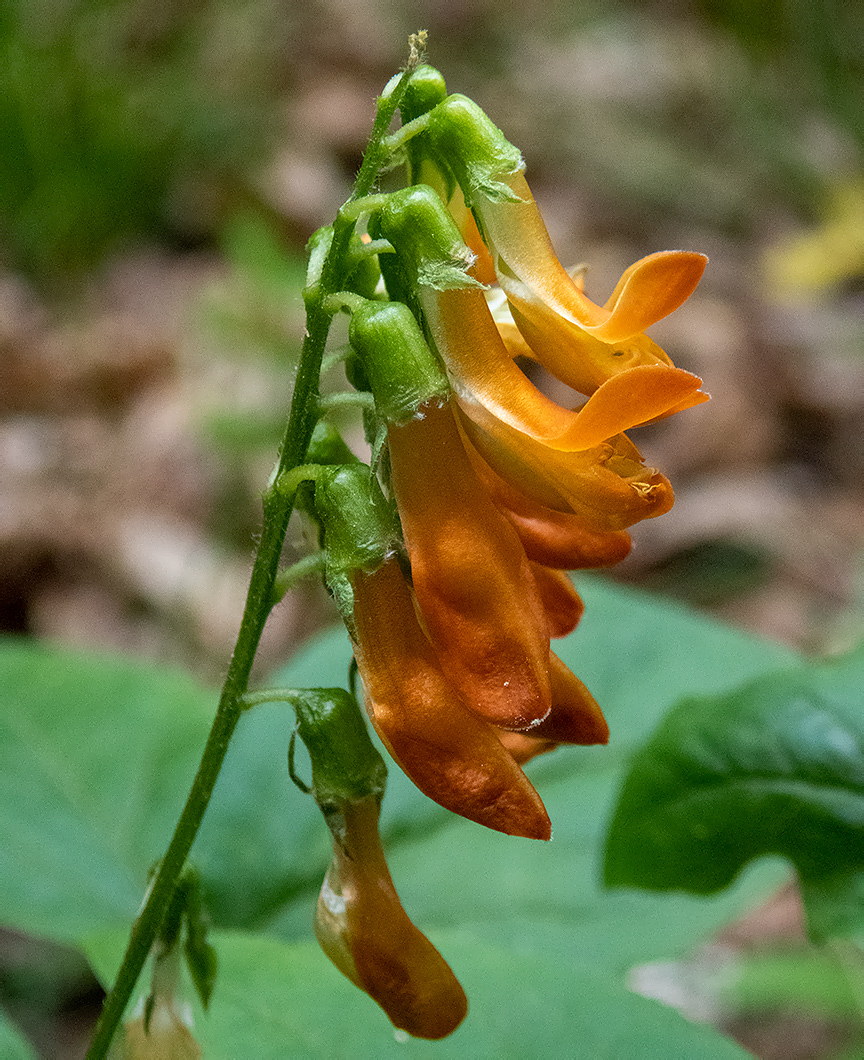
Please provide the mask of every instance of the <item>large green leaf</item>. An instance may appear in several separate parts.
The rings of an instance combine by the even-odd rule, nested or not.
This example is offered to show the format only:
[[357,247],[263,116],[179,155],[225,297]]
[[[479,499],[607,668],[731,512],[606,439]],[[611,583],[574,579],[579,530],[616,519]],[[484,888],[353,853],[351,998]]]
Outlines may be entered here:
[[[622,984],[588,966],[561,962],[556,954],[523,954],[492,944],[466,930],[434,933],[433,941],[444,952],[469,995],[471,1007],[467,1019],[451,1038],[437,1043],[397,1039],[385,1016],[370,999],[345,980],[310,942],[288,944],[273,939],[237,934],[217,934],[214,939],[219,953],[220,976],[209,1014],[197,1012],[194,1032],[209,1060],[232,1060],[245,1055],[261,1060],[351,1060],[410,1056],[440,1060],[517,1060],[538,1056],[576,1056],[602,1060],[687,1060],[737,1060],[748,1054],[709,1029],[688,1023],[674,1012],[628,992]],[[108,982],[116,970],[117,947],[111,939],[91,940],[87,948],[95,967]]]
[[864,862],[864,649],[847,657],[821,665],[769,675],[726,694],[684,701],[674,709],[634,760],[610,829],[606,854],[606,878],[610,883],[661,889],[679,888],[705,895],[727,885],[748,861],[765,854],[782,854],[796,865],[818,929],[834,927],[861,901]]
[[34,1060],[35,1054],[33,1050],[0,1009],[0,1060]]
[[215,700],[185,675],[119,659],[95,657],[10,639],[0,645],[0,837],[0,923],[59,940],[74,940],[84,931],[112,924],[127,924],[139,905],[149,866],[161,856],[192,778]]

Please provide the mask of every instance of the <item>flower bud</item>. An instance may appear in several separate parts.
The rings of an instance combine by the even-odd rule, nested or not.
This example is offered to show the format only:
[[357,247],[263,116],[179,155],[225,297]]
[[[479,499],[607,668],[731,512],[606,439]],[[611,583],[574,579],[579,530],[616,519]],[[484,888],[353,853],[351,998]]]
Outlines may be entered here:
[[412,75],[404,93],[400,107],[403,124],[408,122],[431,110],[446,98],[446,85],[443,75],[435,68],[426,63],[417,67]]
[[118,1060],[201,1060],[202,1052],[183,1017],[172,999],[157,996],[147,1020],[143,1014],[126,1024],[118,1053]]

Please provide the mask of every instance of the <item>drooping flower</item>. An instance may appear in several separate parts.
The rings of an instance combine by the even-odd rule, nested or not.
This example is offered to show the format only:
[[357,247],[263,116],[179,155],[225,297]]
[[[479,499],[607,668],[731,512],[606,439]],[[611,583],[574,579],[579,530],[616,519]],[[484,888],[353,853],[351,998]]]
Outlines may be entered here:
[[156,995],[148,1020],[142,1013],[135,1016],[123,1029],[123,1035],[118,1047],[119,1060],[200,1060],[202,1053],[190,1030],[190,1017],[183,1015],[174,999]]
[[411,267],[419,298],[435,344],[445,364],[458,399],[478,403],[499,420],[554,450],[577,451],[591,448],[611,436],[682,408],[702,384],[698,377],[667,364],[639,365],[622,375],[611,375],[584,405],[574,410],[563,408],[544,395],[515,364],[499,334],[481,289],[466,273],[472,257],[439,197],[427,186],[417,186],[391,196],[381,212],[381,229]]
[[468,1010],[466,995],[444,958],[406,915],[389,873],[378,832],[379,800],[370,797],[357,801],[347,801],[339,807],[343,825],[333,844],[334,856],[320,892],[315,919],[315,934],[324,952],[342,972],[384,1009],[394,1026],[420,1038],[439,1039],[451,1034],[464,1018]]
[[[357,627],[357,656],[374,722],[392,747],[397,732],[405,745],[405,724],[414,724],[412,715],[394,705],[393,684],[422,669],[417,662],[404,667],[406,635],[412,639],[411,653],[424,660],[438,694],[426,701],[438,724],[448,716],[454,691],[469,710],[502,728],[532,730],[546,723],[551,709],[559,743],[569,739],[562,726],[579,742],[604,742],[609,734],[598,706],[579,682],[583,700],[578,705],[563,675],[567,669],[549,653],[549,638],[571,632],[582,615],[582,602],[567,575],[544,564],[544,549],[538,549],[539,562],[529,561],[515,525],[477,475],[469,444],[460,436],[448,405],[441,402],[437,367],[411,315],[406,309],[369,304],[354,309],[350,335],[387,428],[391,481],[408,556],[421,628],[418,632],[397,571],[389,575],[391,603],[368,608],[378,634],[361,639]],[[365,598],[382,571],[356,574],[353,583],[353,611],[355,626],[365,612]],[[390,680],[364,673],[364,662],[380,643],[388,644],[382,657],[396,660]],[[579,524],[580,551],[594,563],[598,537]],[[405,770],[415,778],[421,762]],[[422,724],[427,733],[437,732],[428,720]],[[550,699],[550,675],[554,675],[555,690]],[[393,629],[393,613],[404,616]],[[574,559],[572,533],[568,559]],[[614,535],[614,548],[620,552],[620,539]]]
[[444,673],[440,661],[419,624],[409,588],[395,558],[372,573],[357,571],[354,580],[355,657],[363,683],[369,717],[391,754],[418,788],[439,804],[471,820],[507,834],[547,840],[552,833],[548,816],[537,792],[497,739],[494,727],[471,710]]
[[472,710],[443,671],[440,661],[421,624],[398,558],[388,546],[387,511],[382,501],[376,508],[367,500],[376,487],[367,467],[359,465],[329,470],[316,481],[316,501],[325,529],[328,557],[328,580],[345,617],[363,684],[367,714],[393,757],[417,787],[440,805],[486,826],[510,834],[547,840],[552,831],[540,796],[497,738],[495,727]]
[[465,274],[469,255],[440,199],[429,188],[417,187],[392,195],[381,213],[381,229],[407,262],[435,345],[445,364],[462,416],[462,425],[472,444],[500,476],[544,507],[579,514],[592,529],[603,531],[621,530],[644,518],[660,515],[671,507],[673,496],[669,482],[654,469],[646,468],[636,447],[623,435],[624,430],[650,421],[685,406],[700,385],[698,378],[667,364],[641,365],[607,379],[579,409],[565,409],[546,397],[515,364],[500,335],[479,286]]
[[339,969],[381,1006],[395,1026],[417,1037],[439,1039],[453,1032],[468,1011],[465,994],[446,961],[405,913],[388,870],[378,830],[380,806],[386,782],[386,766],[371,741],[354,697],[342,688],[321,688],[286,692],[297,714],[297,732],[308,749],[312,768],[311,790],[333,836],[333,858],[321,888],[315,919],[315,932],[322,949]]

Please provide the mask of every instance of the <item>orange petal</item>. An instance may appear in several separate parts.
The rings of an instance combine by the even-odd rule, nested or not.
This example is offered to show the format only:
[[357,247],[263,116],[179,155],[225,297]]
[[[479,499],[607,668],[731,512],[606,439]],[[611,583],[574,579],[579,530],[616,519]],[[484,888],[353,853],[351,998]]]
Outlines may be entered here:
[[577,391],[589,395],[605,381],[620,373],[639,365],[673,364],[667,354],[645,334],[637,335],[617,344],[602,341],[579,324],[560,314],[537,298],[531,291],[517,281],[501,280],[507,290],[513,320],[538,361],[553,375]]
[[640,333],[679,307],[694,291],[700,280],[708,261],[704,254],[684,251],[663,251],[644,257],[625,270],[605,307],[610,313],[610,318],[592,331],[597,337],[615,343]]
[[334,860],[324,882],[317,908],[315,928],[320,945],[336,966],[380,1005],[395,1026],[416,1037],[438,1040],[452,1033],[468,1013],[465,993],[444,958],[407,916],[397,894],[384,857],[378,831],[378,801],[371,799],[356,803],[346,803],[340,807],[344,820],[344,832],[334,844]]
[[548,717],[532,731],[535,735],[563,743],[584,745],[607,744],[609,737],[608,726],[599,705],[585,686],[554,653],[550,652],[550,669],[553,687],[553,708]]
[[672,507],[674,495],[668,480],[658,470],[645,467],[636,448],[623,433],[590,450],[571,453],[556,451],[513,429],[489,414],[483,406],[460,400],[460,423],[468,438],[483,458],[501,478],[540,505],[561,512],[576,514],[590,530],[602,532],[623,530],[643,519],[662,515]]
[[466,446],[478,475],[495,502],[513,524],[529,559],[545,566],[567,570],[587,569],[613,565],[623,560],[629,554],[631,543],[630,535],[624,530],[600,532],[591,529],[580,517],[543,507],[505,481],[490,468],[466,439]]
[[473,204],[480,214],[491,248],[501,286],[507,289],[505,278],[509,275],[518,279],[555,311],[571,317],[576,322],[588,327],[603,324],[610,312],[589,300],[561,264],[555,253],[542,217],[524,176],[520,172],[497,176],[522,200],[518,202],[495,202],[477,195]]
[[709,395],[698,390],[703,382],[700,378],[682,369],[660,364],[638,366],[614,376],[600,386],[578,412],[578,432],[574,427],[568,434],[568,441],[574,449],[591,448],[632,427],[640,426],[709,400]]
[[551,837],[551,825],[539,795],[497,739],[494,728],[467,708],[443,673],[439,661],[417,621],[410,593],[395,558],[372,573],[354,572],[354,638],[355,656],[366,693],[366,708],[377,731],[399,765],[421,791],[446,808],[476,822],[508,834],[543,839]]
[[580,745],[607,744],[609,737],[608,726],[598,705],[586,687],[554,653],[550,653],[550,668],[553,675],[553,707],[547,719],[527,732],[499,731],[499,740],[520,765],[534,757],[552,750],[561,744]]
[[538,564],[532,564],[532,569],[546,614],[549,636],[554,639],[566,636],[576,628],[584,611],[584,605],[569,576],[562,571]]
[[645,374],[646,365],[634,376],[631,370],[625,373],[627,381],[611,378],[605,384],[612,389],[596,395],[578,410],[565,409],[549,399],[520,371],[502,340],[481,291],[470,289],[438,291],[428,287],[422,289],[421,299],[432,334],[454,384],[457,395],[482,405],[492,414],[511,427],[555,449],[569,452],[592,448],[612,435],[662,416],[672,407],[681,407],[688,395],[695,394],[702,382],[695,375],[656,362],[657,374]]
[[547,714],[550,706],[547,623],[526,556],[516,532],[483,489],[470,462],[449,406],[424,406],[422,417],[390,428],[388,435],[393,486],[411,565],[412,580],[424,626],[446,674],[469,707],[491,723],[515,728],[527,727]]

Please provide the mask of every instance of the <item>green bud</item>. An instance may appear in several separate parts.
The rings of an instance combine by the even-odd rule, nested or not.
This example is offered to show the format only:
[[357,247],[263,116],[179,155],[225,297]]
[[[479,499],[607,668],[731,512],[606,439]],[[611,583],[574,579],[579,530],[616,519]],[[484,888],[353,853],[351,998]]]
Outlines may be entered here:
[[449,387],[446,377],[435,356],[429,348],[411,311],[401,303],[369,302],[353,312],[349,332],[350,342],[361,358],[367,380],[374,396],[377,413],[388,423],[400,424],[413,419],[421,406],[430,401],[441,403],[447,399]]
[[345,289],[359,294],[363,297],[370,298],[374,296],[381,275],[377,256],[373,254],[363,253],[363,245],[359,236],[355,234],[352,238],[349,250],[349,262],[355,262],[351,268],[344,285]]
[[303,741],[310,755],[312,770],[312,791],[317,803],[327,818],[339,812],[341,804],[357,801],[371,796],[380,801],[384,793],[387,775],[386,765],[372,742],[355,698],[343,688],[318,688],[292,692],[291,702],[297,716],[297,733]]
[[441,290],[483,286],[466,273],[474,258],[470,249],[465,245],[453,220],[439,196],[427,185],[417,185],[391,194],[380,211],[379,220],[382,235],[395,247],[413,283]]
[[465,96],[453,94],[431,112],[426,134],[434,147],[447,161],[469,199],[477,192],[495,200],[521,201],[500,178],[524,170],[524,164],[520,152],[506,138],[477,104]]
[[342,436],[334,426],[322,419],[316,423],[306,458],[306,463],[313,464],[341,465],[359,462],[358,459],[345,442]]
[[400,107],[401,116],[404,124],[431,110],[446,98],[446,84],[444,78],[439,71],[427,64],[418,67],[412,75],[404,94]]

